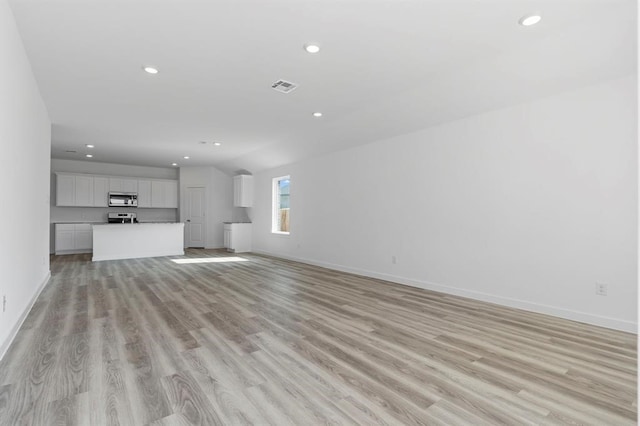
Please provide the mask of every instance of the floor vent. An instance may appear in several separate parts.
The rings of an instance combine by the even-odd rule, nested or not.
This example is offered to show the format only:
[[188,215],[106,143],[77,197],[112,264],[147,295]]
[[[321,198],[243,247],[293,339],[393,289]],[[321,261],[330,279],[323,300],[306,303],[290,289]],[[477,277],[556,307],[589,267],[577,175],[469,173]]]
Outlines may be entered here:
[[279,80],[272,84],[272,88],[277,91],[284,93],[288,93],[296,89],[298,86],[297,84],[283,80]]

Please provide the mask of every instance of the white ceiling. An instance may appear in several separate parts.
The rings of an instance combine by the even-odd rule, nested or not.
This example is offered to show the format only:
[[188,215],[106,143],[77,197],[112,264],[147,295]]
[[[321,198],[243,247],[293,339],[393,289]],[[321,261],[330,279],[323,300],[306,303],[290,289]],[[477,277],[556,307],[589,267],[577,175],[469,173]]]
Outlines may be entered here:
[[[53,124],[52,158],[84,159],[86,142],[96,145],[93,161],[166,167],[175,161],[182,165],[213,165],[229,173],[242,168],[254,172],[311,156],[421,129],[428,126],[636,72],[636,1],[628,0],[203,0],[10,0],[16,20]],[[300,88],[286,95],[269,87],[278,79],[294,81]],[[518,19],[535,10],[544,17],[537,26],[526,28],[518,25]],[[313,56],[302,49],[305,42],[318,42],[323,50]],[[161,73],[151,76],[140,69],[146,64],[158,67]],[[312,117],[313,111],[323,111],[322,119]],[[214,140],[224,145],[214,148]]]

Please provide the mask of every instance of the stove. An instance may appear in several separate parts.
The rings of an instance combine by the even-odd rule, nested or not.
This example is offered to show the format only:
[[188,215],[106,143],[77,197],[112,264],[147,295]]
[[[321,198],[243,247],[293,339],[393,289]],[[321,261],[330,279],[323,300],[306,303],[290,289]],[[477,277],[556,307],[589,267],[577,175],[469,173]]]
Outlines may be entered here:
[[129,224],[134,223],[138,223],[137,217],[136,213],[117,213],[113,212],[108,214],[108,223],[127,223]]

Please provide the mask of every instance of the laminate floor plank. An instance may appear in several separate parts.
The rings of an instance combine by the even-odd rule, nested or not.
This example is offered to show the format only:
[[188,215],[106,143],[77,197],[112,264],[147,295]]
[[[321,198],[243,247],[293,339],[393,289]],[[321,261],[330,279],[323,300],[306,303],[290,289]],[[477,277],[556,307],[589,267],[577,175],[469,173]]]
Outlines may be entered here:
[[[637,423],[637,335],[327,269],[254,254],[231,255],[223,250],[187,249],[184,256],[93,262],[87,254],[51,257],[51,279],[40,295],[0,364],[0,425],[238,425],[242,424],[271,425],[361,424],[366,425],[633,425]],[[225,262],[228,257],[243,257],[247,262]],[[175,259],[193,259],[198,263],[176,263]]]

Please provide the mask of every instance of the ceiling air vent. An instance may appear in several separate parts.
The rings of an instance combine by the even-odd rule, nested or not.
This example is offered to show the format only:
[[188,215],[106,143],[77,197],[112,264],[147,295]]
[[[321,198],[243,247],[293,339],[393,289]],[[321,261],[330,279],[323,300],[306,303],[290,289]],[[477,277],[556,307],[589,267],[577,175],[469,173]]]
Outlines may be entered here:
[[298,86],[297,84],[283,80],[279,80],[272,84],[272,88],[277,91],[284,93],[288,93],[296,89]]

